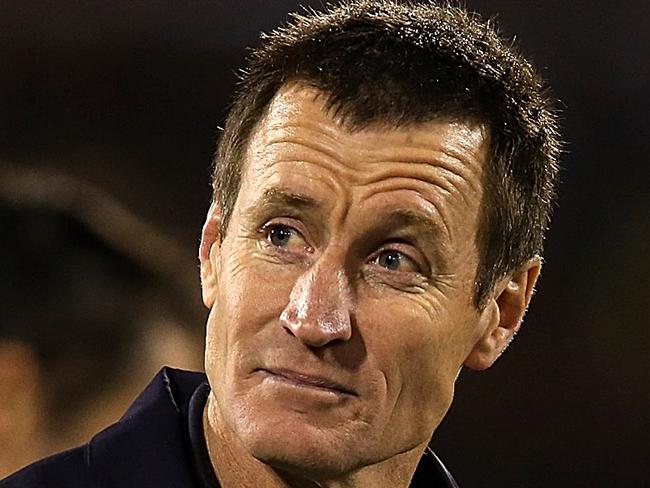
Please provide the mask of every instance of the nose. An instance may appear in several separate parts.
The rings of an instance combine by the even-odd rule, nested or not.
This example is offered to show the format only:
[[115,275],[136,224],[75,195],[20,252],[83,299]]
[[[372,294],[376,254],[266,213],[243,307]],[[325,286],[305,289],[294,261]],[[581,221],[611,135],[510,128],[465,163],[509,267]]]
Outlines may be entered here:
[[352,302],[349,281],[342,269],[327,264],[321,255],[321,260],[311,266],[309,270],[299,277],[292,290],[288,304],[280,315],[280,321],[284,327],[305,344],[311,347],[322,347],[335,341],[348,341],[352,335],[350,314]]

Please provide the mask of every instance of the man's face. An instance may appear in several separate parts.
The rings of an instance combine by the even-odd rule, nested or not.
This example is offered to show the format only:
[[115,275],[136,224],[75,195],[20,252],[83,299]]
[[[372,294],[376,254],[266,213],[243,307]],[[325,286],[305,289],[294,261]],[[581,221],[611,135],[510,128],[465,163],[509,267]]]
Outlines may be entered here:
[[281,89],[251,138],[243,169],[241,189],[223,242],[214,241],[207,266],[217,286],[203,295],[211,311],[208,321],[206,369],[220,415],[252,455],[269,464],[290,469],[342,473],[424,447],[451,404],[457,373],[484,331],[483,315],[472,304],[478,256],[475,240],[482,191],[481,172],[488,148],[484,131],[480,126],[442,121],[395,129],[376,127],[351,132],[323,111],[323,103],[316,90],[293,84]]

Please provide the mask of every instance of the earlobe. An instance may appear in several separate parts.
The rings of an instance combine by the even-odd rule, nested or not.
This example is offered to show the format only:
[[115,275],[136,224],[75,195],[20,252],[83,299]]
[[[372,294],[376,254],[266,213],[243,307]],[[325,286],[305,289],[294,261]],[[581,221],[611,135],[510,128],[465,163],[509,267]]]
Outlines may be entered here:
[[221,212],[220,207],[214,202],[209,209],[205,223],[202,230],[201,241],[199,251],[200,270],[203,302],[208,309],[212,308],[216,297],[217,288],[218,266],[217,260],[220,243],[220,234]]
[[511,273],[497,284],[494,294],[486,306],[481,312],[479,328],[483,333],[465,361],[465,366],[475,370],[483,370],[489,368],[505,350],[512,340],[519,329],[533,293],[534,287],[541,269],[541,259],[537,256],[527,262],[517,270]]

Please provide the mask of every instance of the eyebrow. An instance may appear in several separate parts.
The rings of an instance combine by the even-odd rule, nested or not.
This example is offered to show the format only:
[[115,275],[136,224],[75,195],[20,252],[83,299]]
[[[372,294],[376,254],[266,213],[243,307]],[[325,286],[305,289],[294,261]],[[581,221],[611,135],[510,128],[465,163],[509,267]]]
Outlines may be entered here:
[[279,188],[270,188],[264,191],[259,203],[259,207],[262,212],[279,209],[284,210],[298,210],[303,211],[316,210],[320,208],[320,204],[314,199],[305,195],[296,193]]
[[441,239],[441,233],[446,234],[446,229],[433,219],[419,212],[409,209],[397,209],[390,212],[385,219],[390,223],[399,227],[409,227],[418,228],[424,232],[427,236],[436,241]]
[[385,229],[389,228],[394,229],[394,233],[398,235],[401,230],[410,230],[418,233],[414,236],[424,245],[431,246],[437,257],[444,265],[447,261],[448,247],[450,237],[447,230],[446,226],[432,218],[425,215],[420,212],[409,209],[397,209],[388,213],[381,221],[380,228]]

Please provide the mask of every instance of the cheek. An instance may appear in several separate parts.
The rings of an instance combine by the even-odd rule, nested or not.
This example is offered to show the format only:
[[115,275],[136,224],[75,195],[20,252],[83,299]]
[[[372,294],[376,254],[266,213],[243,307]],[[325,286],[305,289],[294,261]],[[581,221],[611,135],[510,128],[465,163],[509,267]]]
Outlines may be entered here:
[[[294,278],[286,268],[262,259],[251,242],[239,242],[235,240],[231,245],[225,240],[222,250],[217,296],[208,320],[206,357],[215,356],[212,360],[216,367],[225,368],[226,362],[240,355],[245,354],[251,339],[269,324],[276,323],[289,298]],[[227,252],[233,248],[237,252]]]
[[455,381],[460,367],[460,362],[450,349],[447,341],[438,334],[424,334],[419,336],[419,340],[411,342],[407,360],[401,363],[404,380],[402,386],[401,402],[400,409],[405,412],[414,412],[421,423],[421,428],[436,426],[443,418],[450,406],[453,398]]
[[368,325],[368,351],[372,351],[372,360],[386,377],[389,398],[394,402],[393,415],[393,425],[399,425],[402,430],[394,435],[427,436],[439,423],[451,404],[456,378],[465,356],[466,345],[461,332],[468,326],[466,316],[459,316],[445,307],[425,307],[415,299],[401,299],[392,301],[384,298],[376,303],[368,302],[365,321]]

